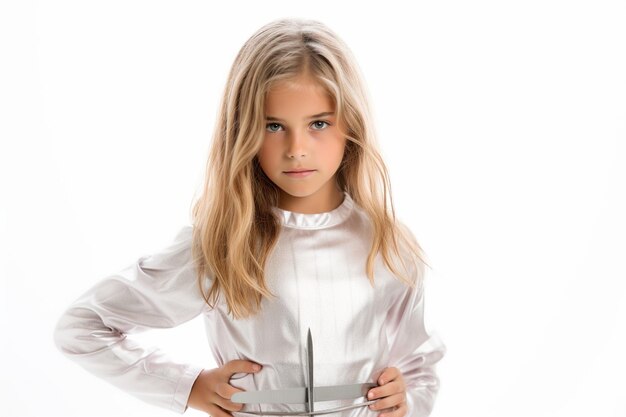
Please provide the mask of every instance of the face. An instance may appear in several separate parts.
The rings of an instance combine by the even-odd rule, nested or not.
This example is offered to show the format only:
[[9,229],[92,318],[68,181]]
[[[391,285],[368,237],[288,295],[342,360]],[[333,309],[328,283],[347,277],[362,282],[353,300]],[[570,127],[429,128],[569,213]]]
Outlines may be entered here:
[[[336,182],[335,174],[339,167],[343,157],[346,141],[338,127],[332,98],[313,79],[306,76],[301,76],[294,81],[284,82],[275,85],[267,94],[265,104],[266,123],[263,143],[257,155],[261,168],[270,180],[279,188],[280,194],[278,208],[301,213],[317,213],[331,211],[343,202],[343,194]],[[302,175],[289,174],[288,171],[303,169],[311,171]]]

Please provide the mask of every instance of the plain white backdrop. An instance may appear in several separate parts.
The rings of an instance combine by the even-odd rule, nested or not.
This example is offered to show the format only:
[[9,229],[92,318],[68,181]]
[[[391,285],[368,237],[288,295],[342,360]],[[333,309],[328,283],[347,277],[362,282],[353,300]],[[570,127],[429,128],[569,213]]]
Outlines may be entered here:
[[[63,309],[97,280],[168,244],[181,225],[188,222],[192,199],[201,182],[219,99],[231,64],[243,42],[262,25],[280,16],[320,19],[344,38],[356,56],[370,91],[382,153],[390,169],[396,213],[412,228],[435,269],[427,282],[426,326],[440,335],[449,349],[438,369],[442,385],[432,417],[626,416],[624,385],[626,341],[626,76],[626,4],[622,1],[450,1],[365,3],[353,1],[280,2],[128,1],[2,1],[0,8],[0,269],[2,276],[2,382],[0,416],[172,416],[176,414],[144,403],[85,372],[53,347],[52,329]],[[148,332],[136,338],[169,351],[174,357],[214,368],[200,316],[177,328]],[[207,415],[189,408],[188,416]]]

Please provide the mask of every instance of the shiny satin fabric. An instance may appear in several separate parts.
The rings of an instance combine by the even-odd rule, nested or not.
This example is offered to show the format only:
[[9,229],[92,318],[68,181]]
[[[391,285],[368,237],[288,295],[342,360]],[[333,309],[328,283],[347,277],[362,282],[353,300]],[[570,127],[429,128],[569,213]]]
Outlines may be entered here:
[[[246,391],[306,387],[307,329],[311,329],[315,339],[315,386],[337,385],[375,382],[385,367],[397,367],[402,372],[407,388],[408,417],[430,416],[440,384],[435,365],[445,355],[446,347],[436,333],[428,334],[424,326],[424,286],[411,288],[392,276],[378,256],[375,265],[375,287],[370,286],[365,269],[371,228],[365,212],[344,192],[344,200],[335,210],[311,215],[274,208],[283,222],[280,238],[267,263],[266,280],[276,299],[263,299],[261,312],[250,318],[234,320],[227,313],[228,309],[221,297],[214,309],[209,308],[200,294],[191,257],[192,226],[185,225],[168,246],[155,253],[139,257],[136,262],[100,280],[71,304],[59,319],[54,332],[55,343],[62,353],[92,373],[150,404],[184,414],[193,383],[204,366],[177,362],[158,348],[148,348],[132,340],[132,334],[154,328],[172,328],[202,314],[212,355],[219,367],[234,359],[245,359],[262,364],[263,370],[253,374],[233,374],[229,384]],[[240,412],[229,412],[235,417],[254,416],[245,411],[305,411],[305,404],[246,404]],[[326,415],[345,417],[376,417],[382,410],[372,410],[365,406]],[[364,399],[316,402],[316,411],[359,403]]]

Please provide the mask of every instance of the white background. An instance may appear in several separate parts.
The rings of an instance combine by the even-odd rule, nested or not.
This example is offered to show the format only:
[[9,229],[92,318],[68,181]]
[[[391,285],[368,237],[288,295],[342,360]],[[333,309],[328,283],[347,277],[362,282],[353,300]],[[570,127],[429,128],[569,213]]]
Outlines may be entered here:
[[[189,220],[191,200],[201,183],[219,98],[230,66],[242,43],[262,25],[278,17],[296,16],[322,20],[345,40],[356,55],[371,94],[381,148],[390,171],[396,213],[412,227],[435,269],[427,285],[426,322],[445,342],[449,351],[438,367],[442,385],[432,416],[551,416],[625,416],[626,279],[626,3],[622,1],[476,1],[382,2],[373,5],[340,1],[290,2],[127,1],[2,1],[0,8],[0,271],[2,275],[2,384],[0,410],[2,416],[173,416],[171,412],[144,403],[94,377],[61,355],[53,346],[52,327],[69,303],[102,277],[169,243],[178,229]],[[200,317],[175,329],[148,332],[137,339],[156,344],[187,361],[214,367]],[[190,408],[188,416],[207,415]]]

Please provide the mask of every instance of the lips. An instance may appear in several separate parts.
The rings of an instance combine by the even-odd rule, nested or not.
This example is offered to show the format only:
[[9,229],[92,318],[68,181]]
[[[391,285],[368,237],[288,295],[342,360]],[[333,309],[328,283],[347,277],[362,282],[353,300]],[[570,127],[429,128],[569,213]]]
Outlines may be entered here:
[[284,174],[289,177],[296,179],[303,179],[308,177],[312,175],[317,170],[301,170],[303,169],[296,171],[285,171]]
[[283,171],[286,173],[291,173],[304,172],[315,171],[311,169],[297,169],[295,170]]

